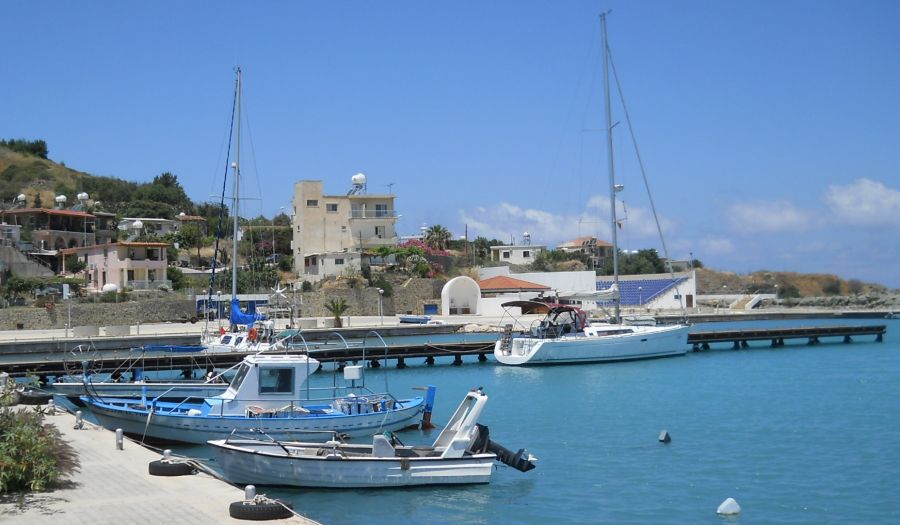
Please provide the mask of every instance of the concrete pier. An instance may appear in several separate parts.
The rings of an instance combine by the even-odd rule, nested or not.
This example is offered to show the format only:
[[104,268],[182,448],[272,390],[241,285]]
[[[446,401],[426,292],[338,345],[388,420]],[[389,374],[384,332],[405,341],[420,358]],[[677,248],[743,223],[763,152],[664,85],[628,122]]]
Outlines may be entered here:
[[[13,496],[0,501],[0,523],[29,525],[65,523],[69,525],[119,525],[131,523],[154,523],[172,525],[223,523],[241,524],[247,522],[229,517],[229,504],[245,499],[243,490],[205,474],[169,477],[151,476],[148,472],[148,464],[162,456],[126,438],[123,450],[116,450],[115,433],[85,422],[83,430],[75,430],[75,416],[58,410],[58,415],[47,416],[46,422],[55,425],[78,453],[81,467],[63,487],[49,492],[31,493],[20,500]],[[296,525],[318,525],[314,521],[299,517],[269,522]],[[259,493],[264,494],[266,490],[260,486]]]

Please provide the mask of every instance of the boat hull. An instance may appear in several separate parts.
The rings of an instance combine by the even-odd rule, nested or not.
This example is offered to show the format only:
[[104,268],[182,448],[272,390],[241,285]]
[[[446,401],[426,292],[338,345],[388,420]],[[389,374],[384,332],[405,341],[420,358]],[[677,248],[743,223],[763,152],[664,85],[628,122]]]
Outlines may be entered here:
[[233,483],[261,485],[331,488],[360,488],[489,483],[496,455],[492,454],[477,454],[460,458],[422,457],[407,458],[393,457],[355,457],[288,455],[275,443],[264,443],[252,446],[241,445],[237,446],[221,441],[209,443],[226,478]]
[[535,365],[624,361],[649,359],[685,355],[688,349],[687,340],[688,326],[678,326],[661,327],[628,327],[632,332],[610,335],[588,336],[569,336],[554,338],[539,338],[525,337],[513,338],[505,348],[501,339],[495,344],[494,355],[498,362],[508,365]]
[[83,398],[101,425],[110,430],[121,428],[127,434],[159,441],[202,444],[208,441],[227,437],[234,430],[247,433],[257,428],[277,440],[322,440],[325,432],[336,431],[352,437],[370,436],[380,432],[398,430],[418,424],[425,409],[425,402],[421,397],[398,402],[399,407],[389,411],[360,414],[345,414],[340,412],[287,417],[256,417],[201,415],[190,415],[186,412],[173,414],[132,409],[122,406]]

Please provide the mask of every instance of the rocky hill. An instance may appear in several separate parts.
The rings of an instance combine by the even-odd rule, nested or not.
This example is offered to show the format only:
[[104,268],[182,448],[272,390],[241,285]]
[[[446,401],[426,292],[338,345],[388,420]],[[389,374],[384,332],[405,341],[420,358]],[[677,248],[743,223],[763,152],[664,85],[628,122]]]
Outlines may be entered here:
[[805,274],[790,272],[759,271],[744,275],[730,272],[721,272],[701,267],[697,272],[697,294],[752,293],[775,293],[778,289],[778,296],[788,298],[883,294],[889,291],[883,285],[867,283],[854,279],[846,280],[832,274]]

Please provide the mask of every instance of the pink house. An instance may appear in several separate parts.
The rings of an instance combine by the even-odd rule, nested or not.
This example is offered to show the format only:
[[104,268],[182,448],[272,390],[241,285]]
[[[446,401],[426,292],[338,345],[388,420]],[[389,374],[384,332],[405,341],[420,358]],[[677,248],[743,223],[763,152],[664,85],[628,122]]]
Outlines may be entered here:
[[167,249],[171,245],[163,242],[119,242],[116,243],[65,249],[59,252],[62,262],[63,271],[65,271],[65,257],[75,255],[86,263],[86,288],[90,291],[101,291],[105,284],[116,284],[120,290],[127,288],[137,290],[154,289],[162,287],[171,287],[171,281],[167,280]]

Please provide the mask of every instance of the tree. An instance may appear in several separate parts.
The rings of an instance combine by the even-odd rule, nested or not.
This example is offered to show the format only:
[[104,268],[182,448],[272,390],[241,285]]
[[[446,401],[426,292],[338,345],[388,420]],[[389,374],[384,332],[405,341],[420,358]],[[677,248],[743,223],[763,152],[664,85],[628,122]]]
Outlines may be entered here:
[[86,263],[76,255],[72,254],[65,258],[65,267],[67,271],[71,273],[76,274],[82,271],[86,268]]
[[179,290],[183,288],[186,283],[186,279],[182,271],[178,268],[170,265],[167,269],[167,279],[171,281],[173,290]]
[[199,224],[192,222],[185,222],[178,233],[176,239],[183,248],[196,248],[197,252],[197,259],[198,265],[200,260],[200,250],[204,243],[204,239]]
[[335,327],[339,328],[342,327],[342,321],[341,317],[349,310],[349,306],[344,298],[335,298],[327,302],[324,307],[334,318]]
[[448,229],[441,225],[433,225],[426,230],[424,240],[425,244],[434,249],[443,250],[447,248],[452,237],[451,233]]

